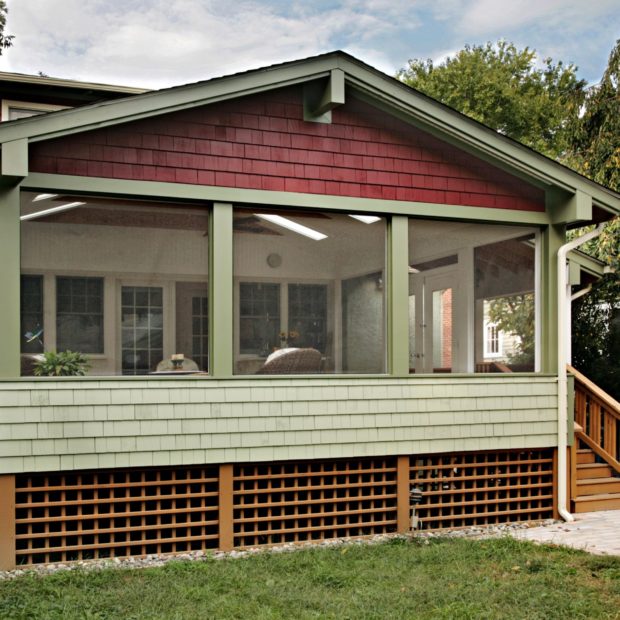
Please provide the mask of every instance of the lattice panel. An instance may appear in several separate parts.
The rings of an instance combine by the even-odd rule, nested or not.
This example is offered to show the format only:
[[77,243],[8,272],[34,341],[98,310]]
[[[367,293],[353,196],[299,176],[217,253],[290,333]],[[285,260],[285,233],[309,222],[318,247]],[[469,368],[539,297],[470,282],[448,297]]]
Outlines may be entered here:
[[551,450],[530,450],[526,451],[514,451],[425,455],[412,456],[410,460],[410,486],[420,488],[423,492],[423,499],[416,512],[421,521],[421,529],[428,530],[497,524],[502,523],[553,518],[553,458]]
[[235,467],[234,486],[234,537],[236,546],[249,546],[318,540],[340,537],[359,536],[396,531],[396,514],[397,494],[395,457],[388,458],[242,465]]
[[18,564],[61,562],[85,559],[148,555],[152,553],[173,553],[218,547],[218,471],[216,467],[173,468],[22,475],[16,478],[16,543]]

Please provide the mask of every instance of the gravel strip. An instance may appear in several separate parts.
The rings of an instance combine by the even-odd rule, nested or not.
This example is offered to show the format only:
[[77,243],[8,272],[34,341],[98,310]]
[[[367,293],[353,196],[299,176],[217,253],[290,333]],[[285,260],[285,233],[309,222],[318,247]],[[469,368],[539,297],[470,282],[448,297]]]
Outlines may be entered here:
[[131,569],[159,567],[171,562],[180,561],[205,561],[245,557],[261,553],[284,553],[310,548],[332,547],[343,545],[357,545],[380,544],[395,539],[424,541],[427,545],[432,538],[474,538],[483,539],[503,537],[513,531],[558,524],[559,522],[552,519],[542,521],[537,521],[466,528],[433,532],[416,532],[412,534],[384,534],[360,538],[338,538],[318,542],[290,543],[268,547],[255,547],[226,552],[220,551],[195,551],[181,554],[151,555],[137,558],[133,557],[93,560],[86,560],[64,563],[57,563],[19,568],[11,571],[0,571],[0,580],[13,579],[26,575],[43,576],[63,571],[97,571],[109,569]]

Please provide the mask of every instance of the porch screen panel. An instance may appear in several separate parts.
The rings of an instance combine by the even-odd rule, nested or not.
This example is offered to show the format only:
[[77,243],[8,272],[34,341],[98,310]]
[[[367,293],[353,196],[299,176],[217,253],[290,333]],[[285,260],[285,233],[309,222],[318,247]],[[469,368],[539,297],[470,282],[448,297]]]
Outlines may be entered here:
[[234,209],[234,276],[235,374],[250,374],[381,373],[385,372],[385,302],[384,297],[386,220],[382,217],[285,209],[276,210],[266,207]]
[[536,328],[535,267],[535,235],[529,234],[478,246],[474,253],[474,268],[477,276],[475,286],[476,314],[477,368],[484,372],[535,371]]
[[[48,351],[75,351],[87,357],[90,375],[153,374],[181,375],[208,372],[208,208],[201,204],[158,202],[112,197],[21,192],[21,259],[23,280],[22,315],[24,333],[34,334],[35,324],[41,323],[40,340]],[[35,363],[33,345],[23,346],[22,374],[30,374]]]
[[531,371],[535,370],[536,299],[536,234],[531,228],[468,222],[422,220],[409,218],[409,340],[411,373],[482,372],[502,372]]

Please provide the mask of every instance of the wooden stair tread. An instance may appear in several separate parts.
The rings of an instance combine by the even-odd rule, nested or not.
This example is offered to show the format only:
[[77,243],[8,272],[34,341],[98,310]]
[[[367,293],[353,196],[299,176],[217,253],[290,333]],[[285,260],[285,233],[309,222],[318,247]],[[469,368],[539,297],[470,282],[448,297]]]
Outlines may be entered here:
[[609,510],[620,510],[620,493],[603,493],[579,497],[572,502],[573,508],[573,512],[577,513],[602,511]]
[[611,476],[609,477],[602,477],[588,478],[582,479],[577,481],[577,485],[595,484],[616,483],[620,483],[620,478]]
[[604,493],[596,494],[585,496],[581,496],[572,501],[579,502],[586,502],[600,500],[607,500],[616,499],[620,500],[620,492],[616,493]]

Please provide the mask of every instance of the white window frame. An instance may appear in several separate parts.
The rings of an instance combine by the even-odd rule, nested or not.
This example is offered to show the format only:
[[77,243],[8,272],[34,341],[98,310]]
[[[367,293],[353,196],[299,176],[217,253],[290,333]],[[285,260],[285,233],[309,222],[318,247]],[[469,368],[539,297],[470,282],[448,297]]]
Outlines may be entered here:
[[39,103],[14,100],[2,99],[1,108],[1,121],[9,121],[9,113],[10,109],[25,110],[36,110],[42,114],[70,108],[69,107],[60,105]]
[[[496,324],[485,320],[484,325],[483,352],[484,359],[495,359],[504,357],[504,347],[503,343],[504,335],[502,330],[498,329]],[[491,344],[492,340],[490,337],[490,329],[496,329],[497,345],[497,351],[492,351],[489,345]]]

